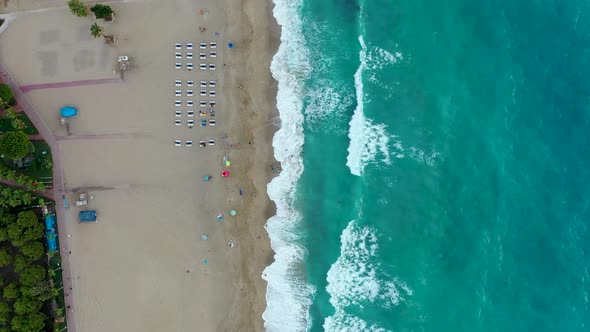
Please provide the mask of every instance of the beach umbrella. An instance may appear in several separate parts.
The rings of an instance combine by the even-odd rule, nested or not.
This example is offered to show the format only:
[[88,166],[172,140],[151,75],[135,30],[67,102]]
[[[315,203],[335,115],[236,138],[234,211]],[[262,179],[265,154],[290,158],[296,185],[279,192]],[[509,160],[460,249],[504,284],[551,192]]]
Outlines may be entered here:
[[228,48],[231,48],[229,49],[233,48],[234,44],[231,42],[228,43]]
[[228,177],[230,173],[228,170],[223,170],[221,173],[222,176],[224,177]]
[[220,221],[224,220],[223,219],[223,216],[220,212],[217,216],[217,220]]
[[227,167],[231,166],[231,163],[228,159],[225,163],[226,168]]
[[237,214],[237,211],[233,209],[230,211],[230,213],[233,217],[234,216]]
[[208,238],[209,237],[205,234],[202,234],[201,238],[203,239],[201,240],[207,240]]
[[204,181],[208,181],[212,178],[211,177],[206,175],[205,177],[204,175]]

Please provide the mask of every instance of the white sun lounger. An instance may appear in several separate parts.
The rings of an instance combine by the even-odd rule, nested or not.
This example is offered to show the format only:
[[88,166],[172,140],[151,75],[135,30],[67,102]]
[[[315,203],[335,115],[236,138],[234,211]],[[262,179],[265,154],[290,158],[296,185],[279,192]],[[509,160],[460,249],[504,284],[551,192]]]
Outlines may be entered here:
[[175,86],[178,87],[182,85],[182,84],[181,80],[175,80]]
[[180,110],[176,110],[175,113],[175,117],[180,117],[182,116],[182,112]]
[[214,139],[210,139],[208,142],[208,143],[210,146],[214,146],[215,144],[215,140]]
[[204,88],[205,87],[207,86],[207,82],[205,81],[200,81],[200,87]]
[[216,120],[210,119],[209,122],[210,127],[211,126],[215,126],[216,124]]
[[200,49],[206,49],[207,45],[206,43],[200,43]]
[[179,50],[180,49],[182,48],[182,44],[180,43],[175,43],[175,49]]
[[181,90],[175,90],[175,95],[176,97],[180,97],[182,95]]
[[204,140],[200,140],[202,141],[199,141],[199,146],[202,147],[206,147],[206,142]]
[[211,51],[210,53],[210,57],[215,58],[216,58],[216,52],[215,51]]
[[190,52],[186,54],[188,60],[189,59],[193,59],[193,53],[190,53]]
[[207,104],[206,101],[200,101],[200,107],[206,107]]
[[192,147],[193,142],[191,141],[193,140],[187,140],[185,144],[187,147]]
[[182,64],[180,63],[175,63],[175,69],[181,69],[182,68]]
[[182,144],[181,140],[175,140],[174,142],[175,146],[181,146],[181,142]]
[[187,86],[192,87],[194,86],[194,81],[193,80],[189,80],[188,82],[187,80]]
[[217,46],[216,42],[210,42],[210,44],[209,44],[211,49],[215,49]]
[[182,58],[182,54],[178,52],[175,53],[175,58],[177,59],[181,59]]
[[191,110],[187,111],[188,118],[189,117],[194,117],[194,111],[192,110]]
[[175,126],[181,126],[181,120],[177,119],[176,121],[175,119]]
[[202,60],[206,59],[206,53],[200,53],[199,56],[200,59]]
[[193,43],[187,43],[187,48],[188,50],[192,50],[193,48]]
[[206,96],[207,95],[207,91],[205,90],[200,90],[200,95],[202,96]]
[[180,107],[181,105],[181,101],[179,100],[175,100],[174,104],[176,105],[174,106]]
[[204,63],[200,64],[200,69],[202,70],[206,70],[207,68],[206,64],[202,64]]
[[187,68],[189,71],[193,69],[193,63],[187,63]]
[[214,108],[216,104],[216,102],[214,101],[209,101],[209,103],[210,107]]
[[209,86],[211,87],[215,87],[216,85],[216,81],[209,81]]
[[187,121],[187,125],[190,127],[194,126],[194,120],[190,119]]
[[193,107],[193,102],[194,101],[190,100],[188,101],[187,102],[187,106],[189,107]]
[[210,90],[209,92],[209,96],[211,97],[215,97],[216,93],[216,91],[214,90]]
[[193,90],[187,90],[187,95],[188,97],[192,97],[193,95]]
[[215,70],[216,69],[216,65],[214,64],[209,64],[209,70]]

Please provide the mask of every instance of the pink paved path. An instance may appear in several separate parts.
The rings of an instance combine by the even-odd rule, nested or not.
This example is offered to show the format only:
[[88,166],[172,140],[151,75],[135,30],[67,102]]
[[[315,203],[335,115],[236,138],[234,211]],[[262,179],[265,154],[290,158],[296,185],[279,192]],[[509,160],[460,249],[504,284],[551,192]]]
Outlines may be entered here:
[[72,275],[70,267],[69,255],[68,228],[64,204],[60,199],[64,192],[63,171],[61,165],[61,156],[58,143],[47,125],[42,119],[20,89],[16,82],[12,79],[5,67],[0,62],[0,80],[9,85],[13,92],[16,100],[18,104],[29,118],[46,142],[50,145],[53,158],[53,192],[56,199],[56,213],[59,232],[58,233],[61,250],[59,251],[62,259],[62,264],[63,286],[66,293],[69,290],[70,295],[65,297],[66,306],[70,306],[72,309],[68,310],[66,315],[68,332],[76,332],[74,304],[73,302]]
[[107,79],[83,80],[77,81],[61,82],[51,83],[37,84],[20,86],[20,90],[25,93],[34,90],[46,89],[57,88],[72,87],[90,85],[106,84],[113,83],[119,83],[124,82],[119,78],[109,78]]

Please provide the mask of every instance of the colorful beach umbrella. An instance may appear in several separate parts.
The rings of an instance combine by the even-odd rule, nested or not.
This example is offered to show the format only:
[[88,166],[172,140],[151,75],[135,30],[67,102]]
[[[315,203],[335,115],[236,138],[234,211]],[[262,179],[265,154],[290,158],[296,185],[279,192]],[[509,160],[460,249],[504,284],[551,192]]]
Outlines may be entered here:
[[234,216],[237,214],[237,211],[233,209],[230,211],[230,213],[233,217]]
[[230,173],[229,170],[223,170],[221,173],[222,176],[224,177],[228,177]]

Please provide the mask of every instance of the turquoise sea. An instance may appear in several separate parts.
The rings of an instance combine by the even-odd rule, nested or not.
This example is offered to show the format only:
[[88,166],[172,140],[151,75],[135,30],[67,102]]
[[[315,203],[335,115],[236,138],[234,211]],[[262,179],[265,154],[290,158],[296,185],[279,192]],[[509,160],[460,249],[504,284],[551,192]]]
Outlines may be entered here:
[[277,103],[282,124],[274,139],[275,157],[283,164],[283,172],[267,187],[278,213],[266,225],[275,253],[275,262],[264,271],[269,284],[264,318],[267,331],[470,331],[590,331],[589,287],[590,273],[590,4],[585,1],[513,0],[479,1],[457,0],[275,0],[274,14],[282,28],[281,45],[270,69],[279,83]]

